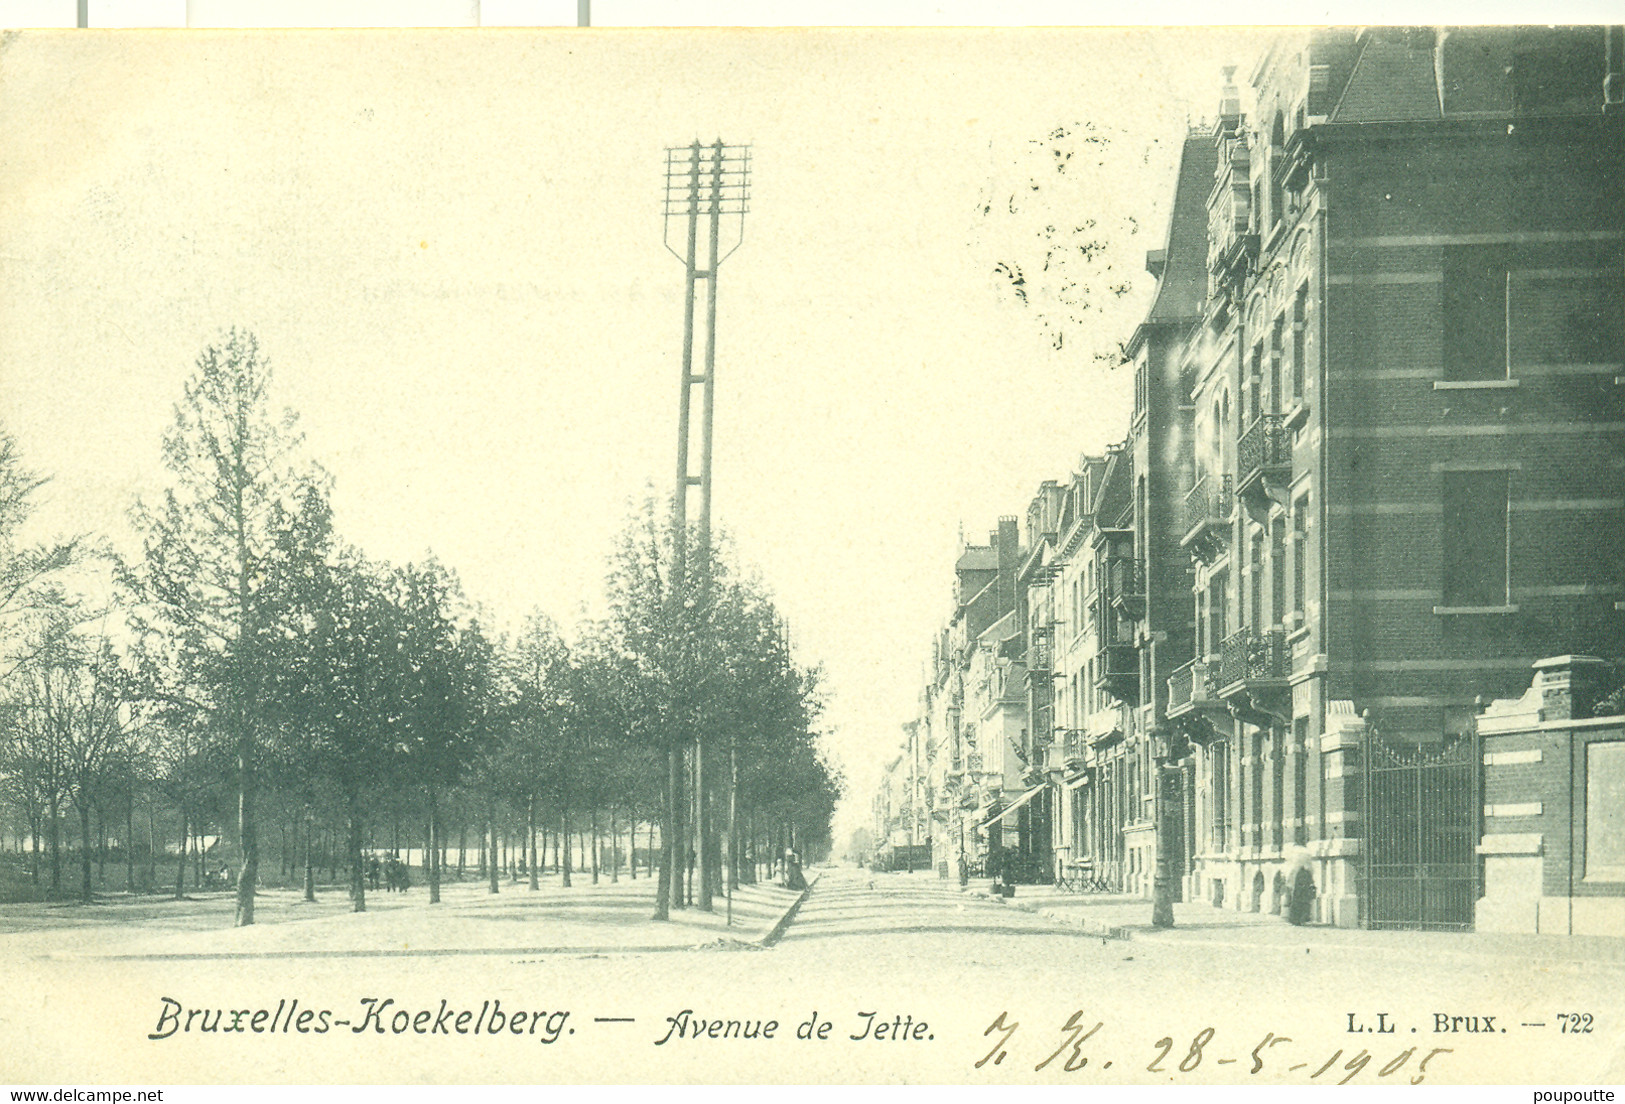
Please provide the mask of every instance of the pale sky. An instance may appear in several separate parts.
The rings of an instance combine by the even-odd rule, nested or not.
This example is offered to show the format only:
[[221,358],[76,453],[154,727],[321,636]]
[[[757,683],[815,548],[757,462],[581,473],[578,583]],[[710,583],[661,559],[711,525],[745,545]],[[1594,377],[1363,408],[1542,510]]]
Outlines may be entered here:
[[[1094,359],[1130,334],[1152,284],[1139,265],[1162,241],[1174,156],[1188,120],[1216,109],[1222,63],[1250,64],[1260,39],[1245,31],[1047,31],[284,33],[22,35],[0,44],[0,416],[32,466],[53,476],[37,533],[94,531],[129,549],[126,508],[161,485],[160,438],[198,351],[232,325],[254,329],[277,371],[277,398],[300,413],[310,456],[332,472],[339,531],[373,556],[400,562],[435,553],[502,626],[539,607],[567,625],[596,600],[612,538],[647,487],[672,492],[683,269],[661,246],[662,148],[700,138],[753,143],[753,199],[743,247],[721,267],[714,518],[775,593],[804,660],[827,668],[830,742],[854,789],[842,830],[863,821],[872,787],[912,712],[933,633],[947,616],[958,533],[982,542],[1001,514],[1022,514],[1036,487],[1124,434],[1132,379]],[[1113,239],[1114,273],[1133,272],[1136,290],[1060,351],[992,273],[994,260],[1030,251],[1031,217],[980,216],[981,201],[1025,182],[1035,139],[1085,120],[1116,136],[1110,156],[1076,187],[1081,211],[1104,227],[1140,226]]]

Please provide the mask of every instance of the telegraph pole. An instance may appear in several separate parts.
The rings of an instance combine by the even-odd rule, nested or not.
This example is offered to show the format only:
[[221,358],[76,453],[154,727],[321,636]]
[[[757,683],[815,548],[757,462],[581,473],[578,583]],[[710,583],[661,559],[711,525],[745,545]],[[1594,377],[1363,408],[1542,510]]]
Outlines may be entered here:
[[[744,219],[749,199],[750,146],[725,145],[719,138],[707,147],[697,140],[687,146],[667,148],[664,207],[664,244],[685,266],[685,303],[673,520],[672,592],[676,603],[686,602],[692,589],[696,609],[708,602],[711,571],[712,444],[714,423],[717,281],[719,265],[742,244]],[[699,883],[698,906],[711,912],[715,890],[715,869],[710,860],[712,829],[707,787],[706,740],[697,732],[692,749],[692,780]],[[673,793],[670,903],[682,908],[688,832],[682,823],[684,802],[680,793]],[[695,372],[694,342],[697,325],[697,282],[705,282],[703,367]],[[699,487],[695,565],[688,564],[689,488]],[[696,388],[701,399],[698,474],[694,474],[691,454],[692,408]],[[738,216],[737,231],[724,254],[722,221]],[[685,231],[686,249],[680,254],[670,244],[674,220]],[[673,750],[670,768],[674,782],[688,773],[680,764],[681,750]],[[705,225],[705,249],[702,257],[700,241],[702,220]]]

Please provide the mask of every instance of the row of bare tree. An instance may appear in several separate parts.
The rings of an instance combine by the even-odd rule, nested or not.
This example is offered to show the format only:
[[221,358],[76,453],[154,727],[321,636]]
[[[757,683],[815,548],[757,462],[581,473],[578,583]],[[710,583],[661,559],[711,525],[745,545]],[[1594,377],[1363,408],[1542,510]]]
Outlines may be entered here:
[[[14,816],[24,822],[35,864],[49,842],[52,890],[61,890],[60,823],[66,807],[78,812],[83,895],[91,896],[91,814],[106,840],[110,809],[124,811],[123,855],[135,886],[135,808],[146,810],[148,882],[155,881],[157,816],[180,845],[176,891],[183,892],[188,840],[215,832],[228,838],[236,860],[236,924],[253,924],[264,832],[277,829],[284,868],[291,840],[302,856],[306,896],[314,896],[322,840],[340,837],[354,908],[366,907],[365,855],[384,819],[421,855],[431,901],[438,901],[453,826],[461,856],[472,828],[494,893],[505,854],[535,887],[548,832],[563,840],[566,885],[573,839],[598,863],[605,833],[615,842],[640,823],[660,826],[658,917],[692,902],[707,909],[727,867],[731,884],[790,847],[823,847],[840,782],[818,751],[818,680],[792,659],[785,627],[762,586],[733,572],[720,549],[707,549],[704,588],[672,581],[673,534],[651,500],[627,528],[610,559],[607,615],[566,637],[541,613],[510,638],[490,634],[453,573],[434,561],[400,567],[376,561],[338,539],[329,505],[329,478],[305,456],[294,416],[271,405],[271,373],[253,335],[235,330],[200,355],[163,442],[168,485],[134,510],[142,554],[121,559],[80,542],[29,547],[20,538],[39,479],[24,469],[9,436],[0,439],[0,628],[7,649],[0,675],[0,784]],[[116,599],[92,608],[64,581],[89,560],[113,564]]]

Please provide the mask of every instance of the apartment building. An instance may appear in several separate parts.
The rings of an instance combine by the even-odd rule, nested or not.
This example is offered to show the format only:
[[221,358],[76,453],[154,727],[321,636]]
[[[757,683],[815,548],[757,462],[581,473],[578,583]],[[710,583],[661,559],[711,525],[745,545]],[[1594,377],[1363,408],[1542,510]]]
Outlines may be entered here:
[[[1619,654],[1622,634],[1622,337],[1620,117],[1602,111],[1610,36],[1599,28],[1370,29],[1316,32],[1280,41],[1253,73],[1251,117],[1230,85],[1213,136],[1217,162],[1208,207],[1208,305],[1185,350],[1194,420],[1193,476],[1182,542],[1192,556],[1196,659],[1169,680],[1170,712],[1192,738],[1198,814],[1191,892],[1241,908],[1279,907],[1292,869],[1311,864],[1323,921],[1452,927],[1470,924],[1478,885],[1479,808],[1472,769],[1428,773],[1473,725],[1477,700],[1515,695],[1538,657],[1565,652]],[[1433,801],[1402,797],[1433,785]]]
[[[1124,346],[1136,381],[1128,438],[1034,496],[1012,599],[977,620],[977,634],[1010,615],[989,643],[1026,677],[1025,847],[1047,827],[1052,873],[1081,865],[1122,891],[1282,912],[1295,885],[1313,893],[1312,919],[1345,926],[1466,927],[1474,922],[1486,868],[1525,869],[1496,848],[1537,846],[1546,803],[1506,798],[1519,773],[1494,772],[1497,801],[1486,800],[1480,715],[1489,701],[1517,701],[1546,659],[1625,656],[1625,155],[1621,28],[1335,28],[1281,36],[1241,87],[1227,71],[1215,122],[1186,135],[1167,238],[1146,260],[1159,285],[1146,319]],[[1625,898],[1603,860],[1573,894]],[[1586,723],[1586,754],[1610,764],[1609,726]],[[948,650],[958,657],[978,635],[956,630]]]

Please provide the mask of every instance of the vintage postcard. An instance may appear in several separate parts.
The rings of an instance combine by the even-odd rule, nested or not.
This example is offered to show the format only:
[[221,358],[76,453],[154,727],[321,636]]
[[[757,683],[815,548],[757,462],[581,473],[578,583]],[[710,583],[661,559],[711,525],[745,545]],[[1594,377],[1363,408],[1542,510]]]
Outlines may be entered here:
[[6,32],[0,42],[0,1079],[13,1086],[684,1083],[1255,1086],[1524,1084],[1572,1094],[1625,1079],[1625,28],[1496,27]]

